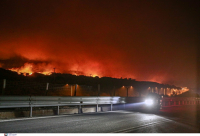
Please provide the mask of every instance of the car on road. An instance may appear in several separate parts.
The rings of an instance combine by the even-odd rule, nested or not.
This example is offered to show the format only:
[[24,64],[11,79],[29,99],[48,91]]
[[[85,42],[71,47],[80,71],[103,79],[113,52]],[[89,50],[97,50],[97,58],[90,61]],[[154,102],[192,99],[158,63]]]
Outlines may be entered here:
[[162,96],[158,95],[160,94],[154,93],[150,93],[145,97],[144,104],[144,109],[147,111],[152,111],[156,112],[160,110],[162,107]]

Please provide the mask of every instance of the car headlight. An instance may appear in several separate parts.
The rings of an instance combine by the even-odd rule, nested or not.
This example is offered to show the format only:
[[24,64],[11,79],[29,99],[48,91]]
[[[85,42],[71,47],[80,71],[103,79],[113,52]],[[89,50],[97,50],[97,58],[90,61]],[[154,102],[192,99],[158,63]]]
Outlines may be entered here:
[[149,106],[154,104],[153,100],[151,99],[146,99],[145,102],[146,105],[150,105]]

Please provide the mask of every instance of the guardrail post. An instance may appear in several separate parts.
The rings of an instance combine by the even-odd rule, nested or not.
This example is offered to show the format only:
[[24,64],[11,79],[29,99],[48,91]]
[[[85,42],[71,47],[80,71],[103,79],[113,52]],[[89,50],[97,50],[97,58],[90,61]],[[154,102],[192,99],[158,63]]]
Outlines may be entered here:
[[103,111],[103,107],[101,105],[100,109],[102,113]]
[[78,114],[81,114],[82,112],[82,108],[80,104],[78,107]]
[[97,99],[96,104],[97,102],[96,108],[96,112],[98,112],[98,96],[97,98],[96,101]]
[[58,105],[57,113],[59,116],[59,107]]
[[111,110],[112,112],[113,102],[113,96],[111,99]]
[[31,95],[29,99],[30,111],[30,117],[32,117],[32,106],[31,99]]
[[32,106],[31,104],[30,111],[30,117],[32,117]]
[[96,106],[96,112],[98,112],[98,103]]

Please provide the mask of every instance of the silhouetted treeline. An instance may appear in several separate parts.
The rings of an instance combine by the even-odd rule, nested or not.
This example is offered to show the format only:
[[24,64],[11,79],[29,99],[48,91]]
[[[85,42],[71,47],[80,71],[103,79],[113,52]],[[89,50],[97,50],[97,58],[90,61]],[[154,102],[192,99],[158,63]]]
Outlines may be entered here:
[[[31,75],[24,76],[23,74],[19,75],[18,73],[0,68],[0,77],[1,81],[0,82],[0,86],[3,86],[3,78],[4,80],[5,78],[8,83],[10,81],[10,84],[14,84],[11,81],[17,81],[16,85],[12,85],[13,87],[14,88],[10,89],[11,91],[16,90],[15,93],[12,92],[12,94],[18,94],[20,93],[28,95],[31,94],[29,90],[32,90],[32,92],[37,91],[38,92],[34,94],[40,95],[41,94],[42,95],[46,93],[43,93],[42,94],[40,90],[45,90],[46,86],[47,82],[48,83],[52,86],[53,85],[57,85],[57,89],[59,84],[61,87],[67,84],[73,85],[76,84],[89,87],[93,88],[88,90],[92,90],[95,92],[99,91],[98,90],[98,85],[100,85],[101,91],[102,92],[108,93],[111,95],[115,95],[115,91],[112,91],[123,86],[126,87],[133,87],[140,95],[144,93],[143,91],[146,91],[148,87],[152,88],[156,88],[159,90],[162,88],[167,88],[182,89],[179,87],[177,87],[173,85],[164,84],[160,84],[155,82],[143,81],[137,81],[134,79],[128,78],[122,79],[107,77],[100,77],[102,78],[96,77],[90,77],[82,75],[77,76],[75,75],[69,74],[53,73],[50,75],[45,75],[38,73],[34,73]],[[29,86],[27,90],[26,87],[20,88],[17,86],[23,82]],[[28,81],[29,83],[31,82],[33,84],[28,85]],[[98,93],[94,93],[92,94],[98,95]],[[9,91],[6,92],[9,93]],[[36,83],[41,83],[39,84]]]

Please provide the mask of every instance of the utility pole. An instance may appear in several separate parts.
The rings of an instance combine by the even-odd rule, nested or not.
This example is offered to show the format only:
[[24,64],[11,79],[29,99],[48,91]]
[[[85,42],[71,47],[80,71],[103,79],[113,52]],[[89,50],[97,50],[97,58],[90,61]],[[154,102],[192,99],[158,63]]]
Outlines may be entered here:
[[72,95],[72,85],[70,85],[71,93],[71,97]]
[[3,84],[2,95],[6,94],[5,93],[6,83],[6,79],[3,79]]
[[128,96],[128,86],[127,88],[127,98]]
[[115,96],[115,85],[113,89],[114,89],[114,95],[112,96]]
[[76,96],[77,86],[77,84],[75,84],[75,89],[74,96]]
[[47,96],[49,85],[49,83],[47,83],[46,88],[46,96]]
[[53,68],[54,70],[54,83],[55,81],[55,69],[57,68]]
[[98,92],[97,96],[101,95],[100,94],[100,84],[98,84]]

